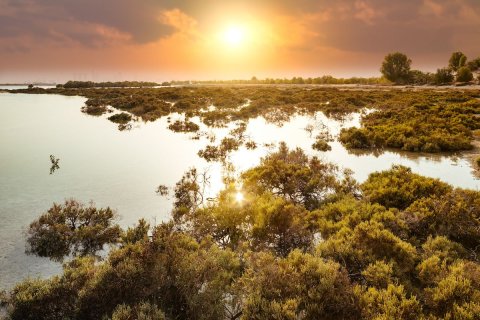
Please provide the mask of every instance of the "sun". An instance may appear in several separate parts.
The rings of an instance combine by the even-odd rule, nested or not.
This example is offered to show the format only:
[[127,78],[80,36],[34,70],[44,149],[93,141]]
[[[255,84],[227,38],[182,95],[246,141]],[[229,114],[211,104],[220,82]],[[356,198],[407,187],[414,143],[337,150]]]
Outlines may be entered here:
[[243,192],[242,194],[239,190],[235,195],[235,198],[236,202],[240,203],[243,202],[244,198]]
[[238,46],[243,42],[244,42],[246,34],[245,28],[241,26],[236,25],[232,25],[228,27],[227,27],[223,34],[223,41],[231,46]]

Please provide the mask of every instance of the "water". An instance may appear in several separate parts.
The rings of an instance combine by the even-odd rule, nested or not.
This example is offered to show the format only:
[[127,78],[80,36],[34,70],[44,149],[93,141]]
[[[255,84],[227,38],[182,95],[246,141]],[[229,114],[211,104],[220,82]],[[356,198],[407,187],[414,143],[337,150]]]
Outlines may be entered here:
[[[158,196],[154,192],[160,183],[172,188],[185,171],[194,166],[202,170],[207,169],[212,178],[208,196],[216,194],[221,188],[221,165],[208,163],[197,156],[197,152],[208,144],[207,139],[193,140],[191,134],[175,133],[167,129],[168,125],[166,118],[150,123],[137,122],[131,131],[118,131],[115,124],[106,120],[106,116],[94,117],[79,112],[86,99],[81,97],[67,97],[55,95],[33,95],[0,93],[0,288],[8,288],[26,277],[47,277],[60,271],[60,265],[43,258],[24,255],[24,232],[30,222],[48,209],[53,202],[62,202],[67,198],[73,197],[84,202],[93,201],[99,206],[110,206],[118,211],[121,226],[133,225],[141,216],[156,222],[168,219],[172,201]],[[428,176],[437,177],[456,186],[477,189],[480,183],[473,175],[468,161],[460,157],[435,155],[431,156],[389,152],[376,156],[369,153],[359,154],[350,153],[338,142],[331,142],[332,150],[328,152],[315,151],[310,147],[323,124],[333,134],[337,134],[342,126],[348,127],[359,124],[360,114],[354,114],[342,122],[329,119],[319,112],[315,117],[295,116],[281,127],[267,123],[263,118],[251,119],[245,133],[260,146],[254,150],[241,149],[231,154],[230,159],[238,170],[244,170],[258,164],[261,157],[274,149],[263,145],[284,141],[291,147],[301,147],[310,155],[316,155],[341,167],[353,169],[356,180],[364,181],[371,172],[390,168],[392,164],[401,164],[411,167],[413,171]],[[235,125],[231,123],[230,128],[210,129],[201,125],[202,130],[217,135],[217,143]],[[50,155],[60,158],[59,169],[50,175]],[[311,133],[304,129],[308,126],[314,129]],[[179,116],[173,114],[172,121]],[[198,119],[192,120],[199,124]]]
[[[4,89],[8,90],[27,89],[28,87],[28,85],[26,84],[24,85],[0,85],[0,90]],[[57,86],[53,85],[35,85],[35,87],[46,89],[54,88]]]

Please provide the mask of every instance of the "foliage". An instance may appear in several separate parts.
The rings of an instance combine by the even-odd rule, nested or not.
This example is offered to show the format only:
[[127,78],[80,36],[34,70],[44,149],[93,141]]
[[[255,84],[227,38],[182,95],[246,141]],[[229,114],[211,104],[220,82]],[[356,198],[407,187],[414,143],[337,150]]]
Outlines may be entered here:
[[123,112],[122,113],[116,114],[109,117],[108,120],[109,120],[115,123],[121,124],[125,124],[132,120],[132,116],[130,114]]
[[454,241],[461,244],[465,249],[472,249],[480,247],[480,198],[477,192],[462,190],[453,190],[445,194],[440,193],[425,195],[413,203],[404,213],[411,234],[418,238],[426,239],[428,235],[439,236],[445,236]]
[[66,200],[64,204],[55,204],[45,213],[40,216],[41,217],[31,223],[27,232],[27,253],[50,258],[54,260],[61,260],[65,257],[71,255],[84,255],[95,254],[97,251],[102,250],[105,244],[114,244],[118,242],[120,234],[120,229],[118,225],[114,223],[116,216],[112,209],[108,208],[97,209],[93,205],[87,206],[75,200]]
[[150,227],[150,226],[146,221],[146,220],[142,218],[138,222],[137,226],[127,228],[127,230],[123,232],[121,236],[122,242],[123,245],[137,243],[135,242],[143,241],[147,241],[148,239],[148,234]]
[[355,304],[352,287],[346,273],[337,263],[330,261],[325,261],[321,258],[295,251],[283,259],[276,258],[272,255],[263,253],[255,254],[250,257],[249,265],[241,282],[245,299],[242,319],[296,319],[300,318],[311,319],[358,319],[358,310]]
[[331,195],[337,191],[341,191],[342,185],[337,179],[337,174],[338,168],[332,164],[324,163],[315,157],[309,159],[301,149],[289,150],[285,143],[281,143],[278,151],[263,159],[258,167],[247,171],[243,175],[244,183],[244,187],[251,192],[259,194],[267,191],[277,196],[282,197],[295,204],[300,204],[311,210],[317,207]]
[[111,320],[165,320],[165,315],[158,307],[147,302],[141,302],[133,306],[131,306],[124,304],[118,305],[113,312]]
[[479,70],[480,68],[480,57],[477,58],[470,61],[468,61],[467,66],[470,70],[470,71],[474,72]]
[[409,78],[410,78],[412,84],[417,85],[426,85],[434,83],[435,79],[434,78],[434,74],[433,74],[429,72],[423,72],[419,70],[412,70],[411,69]]
[[199,130],[201,128],[195,123],[187,120],[183,121],[177,120],[172,124],[170,124],[168,128],[173,131],[176,132],[195,132]]
[[432,152],[466,150],[471,149],[472,131],[480,128],[480,119],[472,115],[480,111],[480,104],[477,99],[461,103],[442,102],[435,104],[429,104],[417,103],[399,110],[382,110],[366,115],[362,119],[362,128],[343,128],[338,139],[348,148],[397,148],[408,151],[421,152]]
[[440,68],[439,70],[438,68],[434,76],[434,83],[437,85],[444,85],[452,83],[454,80],[454,76],[451,71],[451,69],[445,68]]
[[316,140],[312,146],[312,147],[314,150],[323,151],[327,151],[331,150],[331,147],[325,139],[322,139],[324,138],[320,136],[316,138]]
[[234,151],[238,150],[243,141],[240,141],[235,138],[228,136],[222,139],[219,146],[208,145],[203,149],[198,152],[198,156],[205,159],[208,162],[214,161],[218,161],[225,162],[228,154]]
[[458,71],[461,67],[465,66],[465,65],[467,61],[467,57],[461,52],[453,52],[449,60],[449,68],[454,71]]
[[432,196],[437,196],[441,197],[451,190],[451,187],[437,179],[429,178],[421,176],[412,172],[410,168],[398,165],[394,165],[390,170],[370,174],[368,178],[361,186],[364,195],[371,203],[378,203],[388,208],[392,207],[400,209],[405,209],[418,200],[424,198],[428,198]]
[[412,61],[405,54],[398,52],[394,52],[396,53],[391,53],[386,56],[382,64],[381,70],[380,70],[385,78],[397,84],[404,84],[410,82],[410,66]]
[[[63,265],[63,273],[44,280],[26,279],[1,297],[10,319],[260,319],[477,319],[480,309],[480,265],[479,261],[480,235],[480,192],[454,188],[438,180],[421,176],[402,166],[394,166],[389,170],[372,174],[359,186],[348,173],[340,174],[335,166],[307,156],[301,149],[290,150],[282,143],[280,149],[261,160],[260,165],[243,173],[239,180],[227,185],[216,198],[206,202],[203,193],[206,177],[194,169],[188,170],[174,188],[174,207],[171,220],[152,227],[143,219],[136,225],[116,234],[117,245],[100,261],[91,255],[96,250],[80,250],[80,254]],[[34,232],[41,231],[42,244],[58,257],[75,249],[85,249],[83,242],[78,246],[63,239],[88,239],[96,243],[105,225],[111,227],[110,210],[84,207],[72,200],[63,205],[56,205],[32,224]],[[103,217],[104,224],[93,232],[79,232],[85,237],[77,237],[75,231],[86,227],[79,222],[93,215]],[[240,192],[244,195],[241,201],[235,195]]]
[[456,81],[459,82],[469,82],[473,80],[473,75],[471,71],[468,67],[462,67],[458,69],[456,77]]

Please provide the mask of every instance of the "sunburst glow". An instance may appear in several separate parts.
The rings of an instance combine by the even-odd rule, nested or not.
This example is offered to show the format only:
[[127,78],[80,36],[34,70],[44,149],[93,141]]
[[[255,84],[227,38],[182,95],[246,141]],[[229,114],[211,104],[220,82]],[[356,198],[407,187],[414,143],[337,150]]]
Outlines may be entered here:
[[233,25],[228,27],[225,31],[223,35],[223,40],[228,44],[231,46],[239,46],[245,40],[246,32],[245,28],[241,26]]
[[239,203],[243,202],[244,198],[244,196],[242,192],[238,191],[235,196],[235,200]]

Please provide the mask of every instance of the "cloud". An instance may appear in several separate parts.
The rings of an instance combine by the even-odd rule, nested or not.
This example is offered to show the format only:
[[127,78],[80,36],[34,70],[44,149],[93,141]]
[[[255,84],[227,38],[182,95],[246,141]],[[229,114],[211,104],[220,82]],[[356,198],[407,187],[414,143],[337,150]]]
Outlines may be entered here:
[[[464,0],[449,1],[445,0],[432,0],[416,1],[410,0],[402,1],[372,0],[352,1],[340,0],[334,4],[323,2],[316,7],[317,12],[328,12],[328,19],[311,20],[308,27],[323,34],[322,40],[324,45],[351,52],[384,52],[402,50],[412,54],[424,54],[457,50],[458,45],[465,46],[464,50],[473,50],[476,45],[471,41],[458,42],[459,35],[467,33],[471,36],[480,36],[480,2]],[[305,13],[304,17],[311,16],[311,13]]]
[[157,41],[193,24],[194,20],[178,9],[166,9],[159,1],[147,0],[140,1],[124,0],[84,0],[80,1],[64,0],[45,0],[41,1],[27,0],[0,0],[0,38],[31,37],[43,43],[58,43],[62,41],[66,44],[77,43],[88,46],[108,45],[117,41],[129,41],[134,44],[142,44]]
[[[299,70],[352,69],[369,66],[377,73],[379,60],[388,52],[403,51],[415,61],[421,61],[441,67],[452,51],[462,50],[471,58],[480,54],[477,41],[480,37],[480,0],[335,0],[200,0],[0,0],[0,61],[3,67],[12,69],[27,65],[47,68],[41,59],[52,57],[53,62],[65,67],[94,66],[98,68],[118,69],[127,66],[134,70],[141,67],[147,70],[158,70],[201,67],[209,72],[215,68],[221,69],[215,57],[222,56],[225,63],[239,69],[257,66],[270,70],[293,67]],[[235,49],[235,55],[222,47],[216,40],[226,25],[246,23],[253,35],[248,47]],[[243,66],[238,65],[243,58]]]

